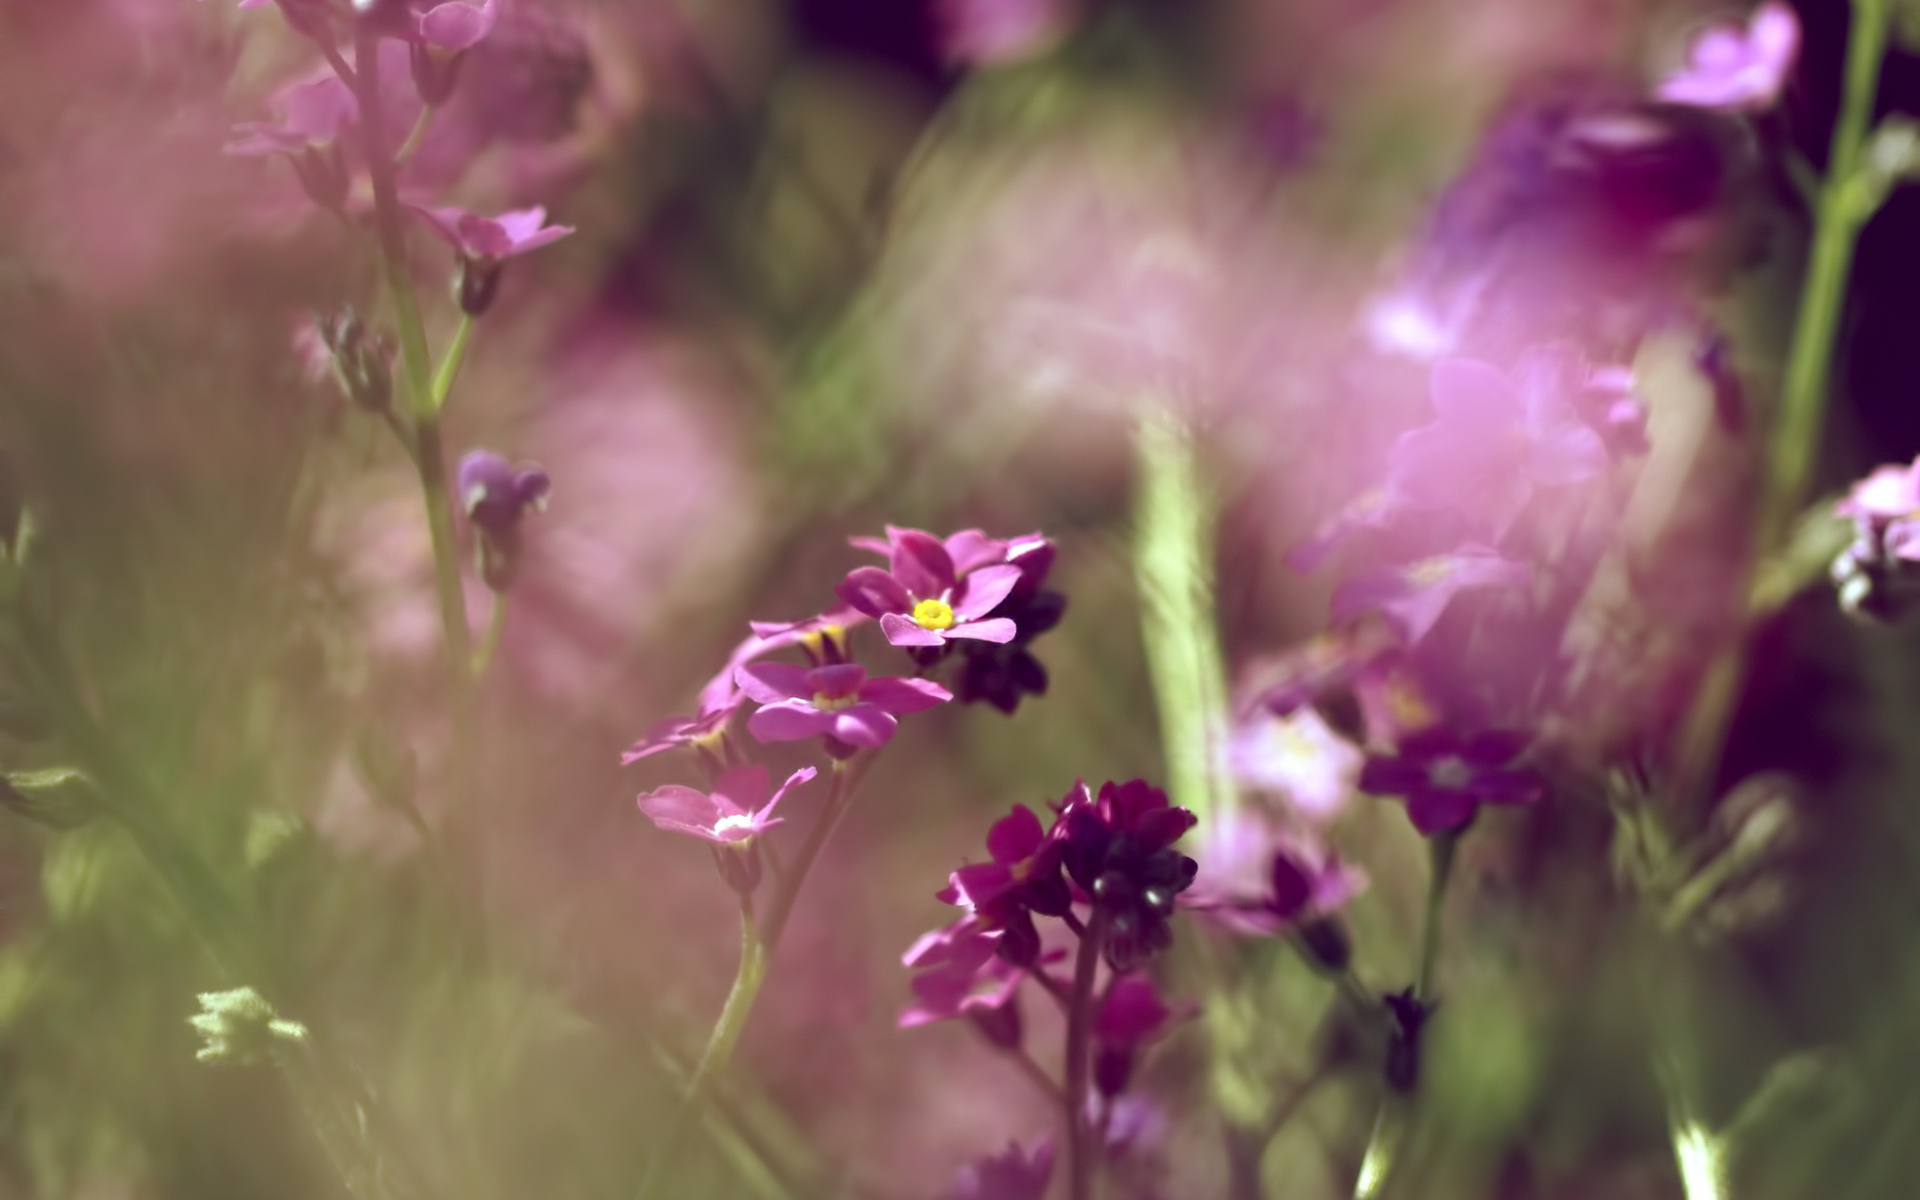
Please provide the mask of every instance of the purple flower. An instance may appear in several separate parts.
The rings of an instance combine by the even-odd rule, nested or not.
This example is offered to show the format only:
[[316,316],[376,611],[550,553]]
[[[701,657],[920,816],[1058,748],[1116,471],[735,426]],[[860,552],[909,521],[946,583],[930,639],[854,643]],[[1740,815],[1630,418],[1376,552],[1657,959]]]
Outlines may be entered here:
[[[965,926],[949,947],[938,940],[948,929],[924,936],[902,959],[905,965],[919,970],[909,983],[916,1000],[897,1017],[899,1028],[912,1028],[962,1017],[974,1018],[983,1030],[1005,1031],[1010,1024],[1017,1035],[1017,1006],[1017,989],[1026,972],[1009,964],[995,954],[1001,933],[981,929],[968,917],[955,924]],[[1020,1044],[1016,1035],[1010,1044]]]
[[1096,801],[1082,781],[1069,794],[1047,838],[1059,844],[1060,860],[1069,878],[1091,901],[1098,915],[1106,919],[1107,937],[1103,953],[1116,972],[1130,971],[1172,944],[1169,920],[1179,894],[1192,884],[1198,865],[1171,848],[1197,821],[1190,811],[1170,804],[1164,792],[1138,779],[1122,784],[1104,783]]
[[1793,8],[1777,0],[1769,0],[1754,11],[1745,30],[1721,25],[1702,33],[1689,47],[1687,66],[1662,82],[1655,92],[1660,99],[1671,103],[1718,110],[1760,111],[1772,106],[1784,86],[1798,54],[1801,30]]
[[748,730],[761,742],[796,740],[820,735],[830,739],[829,746],[874,748],[883,745],[892,738],[899,715],[919,712],[951,699],[951,692],[930,681],[907,678],[869,678],[858,664],[840,663],[810,669],[791,664],[755,663],[738,667],[735,678],[745,695],[763,706],[749,719]]
[[863,566],[852,571],[835,591],[847,604],[877,619],[890,644],[906,647],[940,647],[952,637],[1002,643],[1011,642],[1019,631],[1013,619],[988,617],[1029,573],[1017,563],[1007,561],[1008,543],[991,540],[976,530],[963,531],[944,542],[923,531],[888,527],[888,544],[862,538],[854,544],[889,555],[889,570]]
[[463,457],[456,472],[456,485],[464,513],[473,524],[490,536],[501,537],[514,530],[525,513],[543,511],[552,488],[545,469],[534,463],[513,464],[492,451],[475,450]]
[[1162,1035],[1174,1021],[1191,1016],[1197,1010],[1193,1004],[1170,1006],[1162,1000],[1152,980],[1143,974],[1122,975],[1112,981],[1093,1023],[1094,1054],[1093,1081],[1100,1094],[1111,1098],[1126,1090],[1141,1051],[1148,1044]]
[[1527,746],[1527,736],[1505,731],[1488,731],[1466,738],[1445,727],[1435,727],[1402,738],[1397,756],[1373,756],[1368,759],[1360,778],[1360,789],[1373,794],[1403,796],[1413,825],[1424,835],[1461,829],[1471,821],[1481,804],[1530,804],[1540,799],[1544,791],[1542,780],[1532,772],[1509,766]]
[[1249,936],[1274,936],[1331,915],[1367,886],[1364,873],[1343,863],[1335,851],[1307,835],[1287,833],[1262,815],[1238,809],[1212,819],[1202,845],[1199,876],[1184,902],[1231,932]]
[[1059,42],[1068,30],[1072,5],[1066,0],[936,0],[935,14],[943,53],[951,61],[977,66],[1001,66],[1041,56]]
[[1435,422],[1402,435],[1392,451],[1389,492],[1396,504],[1455,512],[1486,536],[1498,539],[1525,508],[1535,489],[1566,486],[1594,477],[1609,460],[1599,436],[1574,413],[1569,397],[1552,383],[1555,372],[1523,368],[1516,381],[1486,363],[1468,359],[1446,359],[1434,365],[1429,381]]
[[1647,435],[1648,409],[1646,402],[1638,393],[1631,367],[1597,367],[1589,373],[1577,401],[1583,417],[1616,456],[1644,454],[1651,448]]
[[638,796],[638,808],[663,830],[688,834],[726,847],[746,842],[781,824],[783,819],[770,815],[790,790],[815,778],[817,770],[810,766],[799,768],[769,797],[770,780],[765,766],[755,765],[734,768],[721,775],[710,794],[680,785],[669,785]]
[[722,740],[727,726],[739,705],[737,694],[733,703],[695,717],[672,717],[661,720],[651,727],[646,734],[623,753],[621,761],[625,766],[669,749],[689,746],[698,749],[710,748]]
[[1407,646],[1417,643],[1433,628],[1455,596],[1463,591],[1491,589],[1526,591],[1533,581],[1530,566],[1485,546],[1466,546],[1455,552],[1433,556],[1405,566],[1375,569],[1343,582],[1332,595],[1331,612],[1335,622],[1348,622],[1367,612],[1382,612]]
[[1246,786],[1278,792],[1290,810],[1309,822],[1324,824],[1336,818],[1351,799],[1364,755],[1355,745],[1332,730],[1318,712],[1304,703],[1283,717],[1262,705],[1234,729],[1227,746],[1229,766],[1236,779]]
[[295,154],[310,148],[323,148],[336,142],[358,119],[358,104],[349,87],[335,76],[329,75],[311,82],[296,84],[283,89],[275,99],[280,118],[278,123],[248,123],[234,126],[235,139],[224,148],[227,155],[256,156],[278,153]]
[[1893,557],[1910,561],[1920,561],[1920,481],[1920,458],[1909,466],[1889,465],[1880,467],[1854,485],[1835,508],[1837,514],[1853,519],[1860,543],[1880,548]]
[[499,0],[484,0],[479,4],[466,3],[461,0],[448,0],[415,15],[412,40],[449,50],[460,51],[470,49],[486,38],[497,21]]
[[1054,1147],[1051,1137],[1041,1137],[1029,1152],[1013,1141],[1002,1154],[983,1157],[962,1168],[946,1191],[942,1193],[941,1200],[1044,1200],[1053,1167]]
[[507,212],[493,218],[485,218],[459,208],[409,205],[433,230],[465,258],[480,263],[493,263],[549,245],[574,232],[572,227],[546,224],[546,209],[541,206]]

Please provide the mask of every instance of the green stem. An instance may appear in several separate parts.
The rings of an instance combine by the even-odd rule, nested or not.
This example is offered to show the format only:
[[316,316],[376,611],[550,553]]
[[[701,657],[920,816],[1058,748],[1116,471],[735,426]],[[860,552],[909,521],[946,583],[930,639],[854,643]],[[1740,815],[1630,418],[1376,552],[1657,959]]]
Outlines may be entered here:
[[1092,992],[1105,932],[1105,917],[1096,907],[1080,940],[1071,995],[1068,1007],[1065,1051],[1063,1116],[1067,1143],[1069,1178],[1069,1200],[1091,1200],[1095,1152],[1089,1141],[1085,1115],[1088,1086],[1093,1013]]
[[768,960],[776,949],[804,881],[834,827],[844,813],[860,778],[845,760],[836,760],[832,768],[828,801],[787,873],[783,876],[762,920],[755,926],[748,900],[742,899],[742,951],[736,979],[664,1139],[658,1145],[644,1173],[637,1200],[649,1200],[677,1155],[694,1118],[702,1112],[710,1079],[724,1071],[757,998]]
[[457,326],[452,340],[439,363],[431,382],[430,393],[431,412],[438,413],[446,403],[464,360],[474,325],[474,318],[469,314],[463,313]]
[[1434,834],[1429,841],[1431,867],[1428,896],[1424,916],[1419,970],[1414,987],[1414,998],[1424,1003],[1430,1001],[1434,993],[1434,982],[1442,937],[1444,901],[1451,875],[1462,830],[1449,830]]
[[[1813,241],[1782,388],[1779,413],[1767,455],[1767,474],[1751,555],[1757,563],[1779,548],[1803,502],[1818,449],[1828,398],[1834,348],[1859,232],[1872,213],[1862,173],[1863,157],[1888,37],[1887,0],[1854,0],[1842,109],[1835,127],[1827,171],[1815,197]],[[1710,662],[1682,729],[1675,756],[1672,793],[1681,803],[1694,800],[1711,782],[1745,673],[1745,630]]]
[[1227,706],[1225,676],[1214,604],[1214,503],[1201,477],[1192,428],[1167,404],[1149,401],[1142,407],[1137,434],[1140,479],[1135,516],[1134,568],[1141,609],[1142,631],[1160,720],[1169,792],[1175,802],[1205,820],[1232,799],[1222,765]]
[[677,1152],[693,1120],[703,1112],[706,1093],[713,1079],[725,1068],[745,1026],[763,981],[771,944],[758,935],[748,899],[743,897],[741,917],[741,956],[736,978],[665,1136],[649,1162],[638,1195],[643,1200],[653,1195],[668,1165],[677,1157]]
[[508,598],[505,592],[494,592],[492,599],[492,605],[488,623],[482,639],[474,654],[471,673],[477,679],[485,674],[497,653],[503,636],[508,610]]
[[[429,527],[434,559],[436,593],[439,605],[449,672],[452,679],[456,727],[463,730],[470,718],[473,653],[458,560],[457,542],[452,520],[444,450],[438,418],[429,416],[420,418],[416,425],[418,455],[417,465]],[[463,735],[456,739],[462,747],[468,743]]]

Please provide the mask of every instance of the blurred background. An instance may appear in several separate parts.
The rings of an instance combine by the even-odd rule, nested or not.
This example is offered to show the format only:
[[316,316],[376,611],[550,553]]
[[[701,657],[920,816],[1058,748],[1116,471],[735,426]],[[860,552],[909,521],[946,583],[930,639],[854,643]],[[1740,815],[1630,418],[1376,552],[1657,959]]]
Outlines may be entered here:
[[[184,0],[6,0],[0,28],[0,517],[32,512],[41,574],[29,637],[58,639],[86,708],[151,786],[149,817],[203,860],[285,967],[280,1005],[346,1049],[430,1196],[628,1197],[734,973],[736,906],[703,849],[642,819],[635,793],[689,776],[670,755],[621,767],[621,750],[694,699],[754,620],[812,616],[883,525],[1050,535],[1067,618],[1036,648],[1051,685],[1011,714],[958,703],[905,723],[805,890],[713,1119],[680,1161],[676,1196],[935,1198],[966,1160],[1052,1128],[1047,1102],[962,1022],[902,1031],[905,948],[952,913],[933,894],[1011,804],[1056,801],[1073,781],[1166,776],[1133,563],[1136,405],[1153,395],[1189,413],[1217,511],[1217,621],[1231,682],[1324,628],[1329,584],[1285,559],[1376,476],[1393,437],[1423,418],[1425,370],[1369,338],[1372,306],[1428,266],[1466,187],[1503,188],[1482,137],[1534,95],[1643,95],[1719,9],[1652,0],[508,0],[409,168],[411,194],[488,213],[540,204],[578,233],[509,267],[445,416],[449,453],[485,447],[549,471],[465,761],[455,763],[420,485],[387,427],[343,399],[313,338],[314,317],[372,296],[376,270],[353,231],[314,208],[284,161],[221,152],[318,60],[275,11]],[[1911,632],[1849,623],[1817,586],[1765,626],[1739,706],[1703,839],[1734,837],[1743,800],[1784,798],[1792,836],[1712,887],[1660,938],[1615,881],[1606,802],[1573,794],[1489,821],[1464,850],[1406,1197],[1512,1200],[1663,1200],[1684,1194],[1660,1072],[1686,1071],[1706,1124],[1741,1133],[1731,1196],[1903,1198],[1920,1168],[1919,648]],[[269,1067],[196,1063],[195,994],[240,985],[208,951],[123,822],[20,804],[0,817],[0,1197],[342,1197],[298,1090]],[[1206,1008],[1161,1043],[1136,1088],[1156,1113],[1142,1165],[1110,1194],[1169,1199],[1348,1196],[1378,1099],[1377,1071],[1316,1038],[1328,988],[1280,947],[1187,927],[1165,985]],[[1802,0],[1803,52],[1781,103],[1729,149],[1708,251],[1646,267],[1649,292],[1716,315],[1762,428],[1797,290],[1808,215],[1781,161],[1822,163],[1839,98],[1849,5]],[[1898,191],[1866,231],[1844,315],[1819,491],[1920,451],[1920,196]],[[1724,604],[1732,528],[1751,501],[1756,433],[1720,432],[1657,518],[1664,548],[1643,600],[1668,635],[1587,726],[1597,757],[1674,718]],[[1361,977],[1398,988],[1415,951],[1426,856],[1395,805],[1353,800],[1334,837],[1373,882],[1350,910]],[[1673,337],[1642,353],[1656,436],[1704,410],[1716,382]],[[18,679],[0,679],[0,767],[23,772],[71,765]],[[453,332],[447,248],[411,239],[433,343]],[[1883,112],[1920,111],[1920,59],[1896,43],[1880,88]],[[1554,226],[1521,201],[1462,256]],[[1307,1078],[1317,1085],[1271,1140],[1246,1138]],[[1033,1003],[1031,1035],[1050,1064],[1061,1032]],[[477,575],[466,584],[476,630],[491,602]],[[1205,996],[1223,963],[1240,983]]]

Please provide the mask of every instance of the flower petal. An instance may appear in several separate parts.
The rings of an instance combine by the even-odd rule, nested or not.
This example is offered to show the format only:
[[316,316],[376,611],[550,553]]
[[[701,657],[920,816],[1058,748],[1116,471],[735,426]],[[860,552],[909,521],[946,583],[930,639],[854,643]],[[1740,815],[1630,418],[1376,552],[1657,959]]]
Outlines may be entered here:
[[846,603],[867,616],[878,618],[890,613],[908,613],[913,607],[913,598],[899,580],[886,571],[876,567],[867,566],[853,569],[834,591]]
[[712,787],[711,798],[722,815],[744,815],[752,812],[768,794],[770,783],[767,768],[759,763],[731,768],[722,774]]
[[1009,618],[994,618],[987,620],[972,621],[957,625],[945,631],[946,638],[970,639],[1002,644],[1012,641],[1018,634],[1018,624]]
[[1012,863],[1028,858],[1039,850],[1044,840],[1044,830],[1037,816],[1025,804],[1016,804],[1008,815],[1000,819],[990,828],[986,841],[987,849],[997,863]]
[[871,704],[864,703],[830,714],[832,736],[850,745],[866,748],[875,748],[885,744],[890,740],[897,726],[897,721],[892,715]]
[[860,689],[859,696],[861,701],[893,715],[905,715],[925,710],[952,699],[952,693],[938,683],[923,679],[892,677],[881,677],[868,680]]
[[899,613],[891,612],[881,615],[879,622],[883,633],[890,645],[902,647],[923,647],[944,645],[945,639],[941,632],[924,628],[910,618]]
[[831,732],[835,714],[823,712],[802,701],[786,700],[760,708],[748,719],[748,730],[758,741],[765,742],[799,740]]
[[743,692],[750,698],[761,704],[773,704],[790,700],[810,700],[815,691],[806,668],[794,664],[778,663],[749,663],[738,667],[735,672],[735,681]]
[[720,817],[727,814],[721,813],[710,797],[692,788],[681,785],[667,785],[654,791],[640,794],[637,798],[638,808],[661,829],[716,840],[713,829]]
[[962,621],[974,620],[990,612],[1002,602],[1019,582],[1023,574],[1022,568],[1012,563],[982,568],[966,578],[955,598],[953,608],[956,618]]

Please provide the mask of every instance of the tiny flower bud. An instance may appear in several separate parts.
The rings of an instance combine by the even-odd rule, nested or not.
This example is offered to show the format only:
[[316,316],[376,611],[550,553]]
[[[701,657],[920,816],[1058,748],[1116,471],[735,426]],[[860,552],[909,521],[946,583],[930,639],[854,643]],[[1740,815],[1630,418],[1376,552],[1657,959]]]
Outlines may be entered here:
[[342,211],[349,192],[349,177],[340,146],[337,142],[325,149],[310,145],[289,157],[297,178],[309,198],[320,208],[335,212]]
[[504,265],[500,259],[462,256],[459,261],[453,290],[456,301],[463,312],[472,317],[483,316],[496,300]]
[[330,351],[333,373],[337,384],[352,404],[367,413],[387,412],[392,402],[391,348],[384,337],[372,333],[354,309],[349,308],[330,317],[317,318],[321,338]]
[[1101,1095],[1111,1098],[1123,1093],[1131,1079],[1136,1059],[1134,1047],[1130,1045],[1101,1046],[1096,1053],[1093,1065],[1093,1081]]
[[1040,935],[1030,915],[1023,909],[1018,909],[1006,922],[997,950],[999,957],[1010,965],[1022,969],[1033,969],[1038,963],[1042,949]]
[[438,56],[430,45],[415,43],[409,47],[409,65],[416,92],[423,104],[431,109],[446,105],[455,90],[466,56],[464,52],[455,52],[450,55]]
[[1299,944],[1310,964],[1326,972],[1336,974],[1345,970],[1351,961],[1352,948],[1350,939],[1342,923],[1335,917],[1324,917],[1306,923],[1299,928]]

